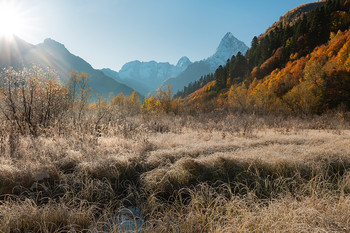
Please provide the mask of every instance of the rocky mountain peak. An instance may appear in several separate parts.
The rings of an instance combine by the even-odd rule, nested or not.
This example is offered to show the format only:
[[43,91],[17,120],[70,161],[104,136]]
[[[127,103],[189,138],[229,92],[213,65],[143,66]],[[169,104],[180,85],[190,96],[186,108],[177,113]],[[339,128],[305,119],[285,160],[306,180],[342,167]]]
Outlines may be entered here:
[[191,63],[192,65],[192,63],[188,57],[186,56],[184,56],[180,58],[176,66],[180,68],[187,68]]
[[225,35],[222,39],[214,55],[205,60],[206,62],[210,64],[210,67],[213,73],[220,65],[224,65],[226,63],[227,59],[229,59],[234,55],[236,55],[239,51],[243,54],[245,54],[248,49],[248,46],[243,42],[239,40],[230,32],[229,32],[225,34]]

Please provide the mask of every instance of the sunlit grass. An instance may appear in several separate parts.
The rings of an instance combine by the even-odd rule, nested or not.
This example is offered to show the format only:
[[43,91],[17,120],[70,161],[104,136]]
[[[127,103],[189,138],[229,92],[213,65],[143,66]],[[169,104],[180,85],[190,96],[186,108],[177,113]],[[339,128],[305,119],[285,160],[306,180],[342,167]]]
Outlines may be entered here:
[[[2,130],[0,141],[0,182],[2,202],[0,209],[0,231],[5,232],[23,231],[54,232],[93,230],[100,231],[125,231],[118,219],[124,208],[140,208],[142,216],[141,225],[146,232],[239,232],[256,231],[260,232],[339,231],[349,231],[350,225],[346,217],[350,210],[350,163],[349,126],[347,121],[339,122],[335,116],[316,117],[311,120],[294,118],[283,120],[277,117],[228,116],[217,118],[211,116],[196,118],[181,116],[160,116],[152,121],[138,116],[121,118],[117,126],[106,126],[99,137],[90,132],[70,131],[74,126],[67,126],[67,133],[57,134],[54,126],[38,137],[17,135],[16,144],[10,143],[15,138],[7,136],[9,131]],[[325,129],[317,128],[318,122],[324,122]],[[168,130],[159,132],[159,125]],[[139,221],[136,215],[131,221]],[[4,124],[1,129],[7,129]]]

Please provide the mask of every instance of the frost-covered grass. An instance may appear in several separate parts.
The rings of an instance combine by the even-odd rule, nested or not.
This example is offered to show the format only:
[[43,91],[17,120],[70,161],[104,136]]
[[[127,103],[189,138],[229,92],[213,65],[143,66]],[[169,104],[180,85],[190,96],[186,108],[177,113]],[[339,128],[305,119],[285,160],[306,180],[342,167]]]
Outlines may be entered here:
[[[350,232],[350,137],[349,122],[336,116],[321,116],[310,119],[223,115],[179,116],[126,117],[117,124],[104,127],[99,134],[77,131],[57,133],[55,127],[38,137],[22,136],[2,131],[0,139],[0,190],[1,194],[0,217],[0,232],[65,232],[69,231],[118,232],[125,230],[117,220],[119,214],[125,212],[125,208],[141,209],[143,227],[139,231],[154,232]],[[140,222],[136,215],[131,221]]]

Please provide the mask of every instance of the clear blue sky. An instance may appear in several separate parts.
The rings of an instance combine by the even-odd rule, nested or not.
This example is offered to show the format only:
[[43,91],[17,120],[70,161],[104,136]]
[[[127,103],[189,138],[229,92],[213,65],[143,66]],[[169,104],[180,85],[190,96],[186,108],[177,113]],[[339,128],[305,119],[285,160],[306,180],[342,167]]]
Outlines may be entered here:
[[29,42],[35,44],[42,42],[46,38],[51,38],[64,44],[70,51],[86,60],[95,68],[107,67],[118,71],[125,62],[135,60],[147,61],[154,60],[175,64],[181,56],[188,56],[192,61],[201,60],[213,54],[222,37],[229,31],[249,46],[253,37],[262,33],[282,15],[299,5],[315,1],[305,0],[17,0],[22,9],[29,9],[27,17],[31,17],[31,28],[18,35]]

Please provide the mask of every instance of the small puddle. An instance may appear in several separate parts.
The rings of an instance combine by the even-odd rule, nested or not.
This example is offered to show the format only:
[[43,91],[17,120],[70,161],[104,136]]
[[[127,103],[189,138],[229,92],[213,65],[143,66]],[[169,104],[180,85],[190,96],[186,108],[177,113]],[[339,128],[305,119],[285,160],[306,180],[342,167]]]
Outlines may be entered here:
[[129,207],[127,208],[121,209],[118,214],[118,215],[112,218],[107,222],[106,227],[105,227],[107,231],[126,232],[144,232],[144,220],[141,214],[140,208],[138,207]]

